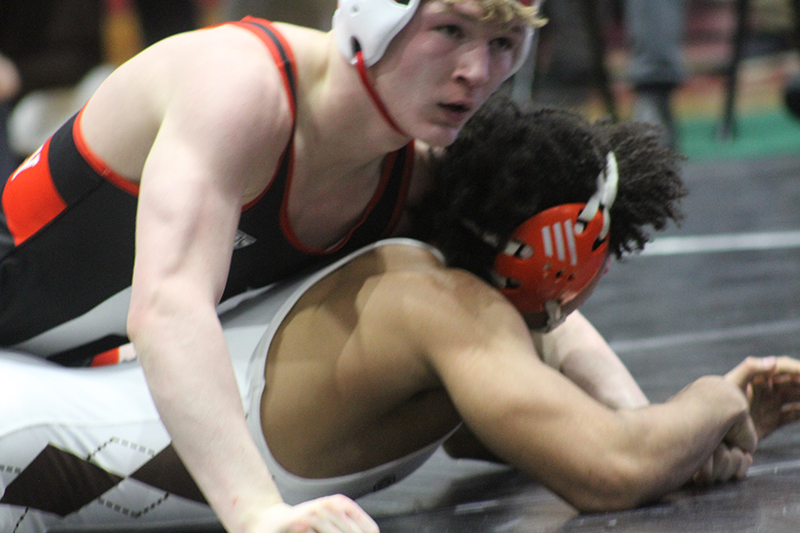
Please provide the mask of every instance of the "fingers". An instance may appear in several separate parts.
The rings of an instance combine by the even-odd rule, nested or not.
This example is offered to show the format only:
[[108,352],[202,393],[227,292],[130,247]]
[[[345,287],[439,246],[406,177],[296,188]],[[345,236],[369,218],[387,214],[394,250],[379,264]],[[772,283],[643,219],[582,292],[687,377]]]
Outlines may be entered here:
[[[300,520],[294,523],[292,527],[301,527],[290,531],[301,531],[305,533],[379,533],[379,528],[373,519],[354,502],[350,499],[341,495],[334,495],[303,503],[294,507]],[[300,524],[301,523],[307,526],[304,530]]]
[[720,444],[701,470],[693,476],[693,481],[699,485],[709,485],[713,483],[717,483],[726,482],[735,479],[741,479],[745,477],[748,469],[752,464],[752,455],[736,447],[730,448],[724,444]]
[[781,426],[795,422],[800,420],[800,402],[796,402],[794,403],[786,404],[782,406],[780,414],[780,424]]
[[751,404],[757,401],[763,402],[770,397],[772,402],[781,405],[800,402],[800,382],[792,375],[777,374],[768,376],[760,375],[755,377],[750,384],[750,400]]
[[696,473],[694,475],[692,479],[695,484],[702,485],[710,484],[712,477],[714,464],[714,460],[713,456],[706,461],[701,469]]
[[783,374],[794,379],[794,381],[800,382],[800,361],[791,357],[785,356],[775,357],[776,361],[776,366],[774,374],[779,375]]
[[733,425],[722,441],[729,446],[739,448],[745,452],[750,453],[754,453],[756,449],[758,441],[758,434],[753,419],[748,415],[740,421]]
[[[777,358],[773,356],[762,358],[748,357],[725,375],[725,378],[733,383],[745,392],[747,386],[755,376],[773,373],[777,366]],[[800,366],[797,370],[800,371]]]
[[737,385],[744,391],[749,383],[775,379],[779,376],[784,380],[793,382],[800,383],[800,361],[791,357],[785,356],[770,356],[761,358],[755,357],[748,357],[733,369],[726,374],[725,378]]
[[752,463],[752,455],[743,451],[738,448],[729,448],[723,444],[716,449],[713,459],[714,465],[712,472],[712,482],[725,482],[734,479],[741,479],[745,477],[747,470]]

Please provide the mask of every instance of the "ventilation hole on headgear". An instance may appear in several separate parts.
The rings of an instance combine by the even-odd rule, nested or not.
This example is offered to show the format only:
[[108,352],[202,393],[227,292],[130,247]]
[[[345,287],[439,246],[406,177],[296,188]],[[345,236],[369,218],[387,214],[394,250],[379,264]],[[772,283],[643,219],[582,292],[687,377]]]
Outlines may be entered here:
[[575,275],[574,273],[570,273],[567,278],[568,281],[570,282],[574,281],[575,277]]
[[521,286],[521,282],[519,280],[511,278],[506,278],[505,288],[510,289],[516,289],[520,287]]
[[564,274],[564,272],[562,269],[555,274],[555,278],[557,279],[561,278]]
[[408,5],[410,1],[411,0],[395,0],[395,2],[404,5]]
[[597,238],[593,243],[592,247],[592,251],[594,251],[598,249],[606,240],[607,239],[603,239]]

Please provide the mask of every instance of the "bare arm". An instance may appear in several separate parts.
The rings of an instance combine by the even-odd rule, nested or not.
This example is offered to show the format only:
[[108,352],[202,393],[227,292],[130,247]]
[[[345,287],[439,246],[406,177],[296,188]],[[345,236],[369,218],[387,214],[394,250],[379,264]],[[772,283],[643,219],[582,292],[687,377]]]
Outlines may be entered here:
[[[648,405],[649,401],[628,370],[592,325],[579,312],[574,311],[563,324],[548,334],[532,334],[535,347],[542,360],[550,367],[559,371],[593,398],[613,409],[642,407]],[[497,462],[501,461],[480,443],[466,426],[462,426],[445,444],[445,449],[451,457],[478,459]]]
[[[142,178],[137,221],[137,253],[128,330],[143,367],[156,406],[180,456],[224,524],[232,531],[244,531],[245,518],[237,514],[237,507],[270,506],[282,501],[247,430],[239,393],[215,308],[225,284],[244,185],[234,168],[225,167],[218,138],[212,130],[221,124],[204,124],[201,110],[207,103],[188,93],[181,104],[169,109],[147,161]],[[187,107],[194,104],[197,115],[193,118]]]
[[[128,328],[156,405],[179,455],[225,527],[230,533],[293,531],[314,531],[316,526],[333,521],[346,521],[354,532],[377,530],[370,518],[348,499],[330,498],[292,507],[284,504],[248,430],[229,355],[215,309],[226,282],[236,227],[244,198],[253,191],[254,176],[270,175],[289,134],[288,122],[280,118],[289,114],[281,87],[254,85],[246,73],[226,71],[224,76],[194,78],[190,72],[186,84],[177,84],[142,174],[137,223],[137,253]],[[265,110],[275,113],[271,122]]]
[[553,368],[561,372],[595,399],[612,408],[634,408],[648,405],[648,399],[625,366],[599,333],[583,315],[575,310],[563,324],[550,333],[543,335],[534,335],[535,346],[546,363]]
[[[724,439],[743,450],[753,451],[756,437],[747,412],[747,401],[739,389],[721,377],[701,378],[666,403],[632,410],[613,410],[592,399],[565,377],[538,361],[529,333],[518,314],[498,295],[494,302],[486,291],[480,297],[457,303],[435,321],[429,316],[421,326],[424,338],[430,339],[431,362],[462,416],[479,439],[502,458],[545,484],[579,509],[596,511],[628,508],[650,501],[678,488],[691,477]],[[471,292],[464,288],[459,294],[467,296]]]

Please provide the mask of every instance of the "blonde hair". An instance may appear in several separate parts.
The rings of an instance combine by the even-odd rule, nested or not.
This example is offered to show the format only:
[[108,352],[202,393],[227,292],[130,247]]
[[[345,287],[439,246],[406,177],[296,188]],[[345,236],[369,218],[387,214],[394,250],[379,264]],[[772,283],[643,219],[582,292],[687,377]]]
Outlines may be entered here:
[[[498,22],[502,24],[506,24],[518,20],[532,27],[541,27],[548,21],[540,16],[540,7],[541,1],[533,0],[532,5],[528,6],[521,3],[520,0],[475,0],[481,7],[484,14],[482,19],[487,21]],[[440,0],[444,3],[449,4],[459,3],[465,0]]]

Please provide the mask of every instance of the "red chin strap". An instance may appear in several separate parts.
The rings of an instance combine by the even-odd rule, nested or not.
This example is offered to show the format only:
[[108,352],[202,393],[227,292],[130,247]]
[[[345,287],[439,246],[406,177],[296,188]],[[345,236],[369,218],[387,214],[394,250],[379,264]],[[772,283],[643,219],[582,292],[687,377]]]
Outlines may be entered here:
[[367,92],[381,115],[390,126],[397,132],[406,137],[411,137],[399,127],[392,118],[377,92],[369,79],[367,69],[364,61],[362,52],[359,50],[355,55],[354,62],[361,81]]

